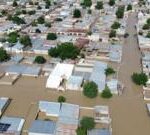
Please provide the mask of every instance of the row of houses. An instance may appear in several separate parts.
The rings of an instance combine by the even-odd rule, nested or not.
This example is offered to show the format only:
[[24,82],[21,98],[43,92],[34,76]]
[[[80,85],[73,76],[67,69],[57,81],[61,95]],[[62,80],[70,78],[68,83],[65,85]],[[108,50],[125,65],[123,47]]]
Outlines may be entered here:
[[105,89],[106,85],[108,86],[113,94],[120,94],[120,92],[118,88],[120,84],[118,80],[117,79],[113,79],[107,80],[106,73],[105,75],[105,71],[107,68],[107,64],[103,62],[97,61],[91,66],[87,67],[85,62],[85,66],[83,66],[84,64],[83,62],[82,67],[73,65],[73,64],[58,63],[49,75],[49,76],[46,83],[46,88],[48,88],[54,90],[58,90],[64,91],[69,90],[82,91],[83,87],[82,89],[83,84],[87,81],[92,81],[96,83],[98,87],[99,92],[101,92]]
[[[78,105],[67,103],[50,102],[46,101],[39,101],[36,119],[34,121],[30,121],[30,126],[26,133],[29,135],[38,135],[36,134],[45,135],[76,135],[76,131],[79,125],[79,122],[82,116],[80,116],[82,112],[83,109],[90,111],[91,117],[93,117],[97,125],[98,124],[100,123],[105,125],[105,126],[90,130],[87,135],[95,135],[93,134],[100,135],[111,135],[112,131],[111,130],[111,121],[110,114],[108,106],[99,105],[92,108],[82,107]],[[0,122],[0,134],[6,135],[7,134],[21,135],[23,131],[23,127],[26,121],[24,118],[19,117],[7,116],[3,116],[4,111],[6,110],[9,105],[11,100],[10,99],[5,97],[1,97],[0,100],[0,117],[1,115]]]

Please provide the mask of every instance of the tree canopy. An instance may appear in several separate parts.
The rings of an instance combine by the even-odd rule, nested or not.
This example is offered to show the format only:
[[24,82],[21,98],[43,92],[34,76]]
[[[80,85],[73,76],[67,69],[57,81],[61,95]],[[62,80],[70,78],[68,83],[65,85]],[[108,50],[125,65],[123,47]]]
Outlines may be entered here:
[[97,1],[97,3],[95,7],[98,11],[99,10],[103,9],[103,2],[101,1]]
[[83,117],[80,122],[81,129],[82,128],[86,130],[90,130],[94,128],[95,127],[95,123],[94,118],[90,117]]
[[32,46],[31,40],[29,36],[28,35],[25,35],[21,36],[19,40],[21,44],[25,45],[24,46],[24,47],[31,46]]
[[115,73],[114,69],[110,67],[108,67],[105,71],[106,76],[111,75]]
[[127,11],[132,10],[132,5],[130,4],[128,4],[127,9]]
[[96,83],[92,81],[90,82],[86,82],[83,87],[83,94],[88,97],[91,98],[95,98],[98,94],[98,87]]
[[15,43],[19,40],[18,39],[19,36],[17,32],[12,32],[8,34],[8,39],[6,40],[10,43]]
[[58,102],[63,103],[61,102],[66,102],[66,98],[63,96],[59,96],[57,100]]
[[115,30],[111,30],[109,34],[109,38],[117,37],[116,36],[116,31]]
[[54,33],[48,33],[47,36],[47,40],[56,40],[57,39],[57,35]]
[[37,20],[38,24],[44,24],[45,22],[45,18],[43,17],[39,17]]
[[0,51],[0,62],[2,62],[6,61],[10,59],[10,55],[8,54],[7,54],[6,50],[4,50],[1,46]]
[[91,7],[92,3],[92,0],[83,0],[83,1],[82,5],[86,7]]
[[131,77],[133,82],[138,85],[146,85],[146,83],[148,80],[148,78],[146,74],[142,72],[140,73],[133,73],[133,75]]
[[115,0],[109,0],[109,4],[110,6],[114,6],[115,4]]
[[79,9],[75,9],[73,12],[73,17],[76,18],[80,18],[81,16],[81,11]]
[[46,59],[42,56],[36,56],[35,60],[33,61],[36,63],[40,64],[44,64],[46,61]]
[[80,52],[79,48],[73,45],[74,44],[70,42],[66,42],[64,43],[63,43],[59,45],[56,47],[50,49],[49,52],[49,56],[54,57],[58,57],[62,59],[62,60],[69,59],[73,59],[77,58],[77,57],[80,53]]
[[112,29],[116,29],[120,28],[121,24],[120,23],[115,21],[112,25],[111,27]]
[[106,98],[111,98],[113,96],[108,86],[107,85],[103,91],[102,90],[101,97]]
[[116,12],[116,15],[118,19],[120,19],[124,17],[124,11],[125,7],[123,6],[119,6]]

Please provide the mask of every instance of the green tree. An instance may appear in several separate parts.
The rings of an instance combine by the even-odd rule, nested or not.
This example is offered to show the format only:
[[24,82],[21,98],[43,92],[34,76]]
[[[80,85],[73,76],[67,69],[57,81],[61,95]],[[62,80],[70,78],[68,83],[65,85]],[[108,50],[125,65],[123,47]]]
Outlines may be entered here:
[[108,67],[105,71],[106,76],[111,75],[115,73],[114,69],[110,67]]
[[79,9],[75,9],[73,12],[73,17],[76,18],[80,18],[81,16],[81,11]]
[[66,98],[63,96],[59,96],[57,100],[58,102],[63,103],[61,102],[66,102]]
[[88,97],[91,98],[95,98],[98,94],[98,87],[96,83],[92,81],[90,82],[86,82],[83,87],[83,94]]
[[13,1],[13,5],[11,6],[16,7],[18,6],[18,4],[16,0],[15,0]]
[[110,6],[114,6],[115,4],[115,0],[109,0],[109,4]]
[[91,7],[92,3],[92,0],[83,0],[83,1],[82,5],[86,7]]
[[116,12],[116,15],[118,19],[120,19],[124,17],[124,11],[125,7],[123,6],[119,6]]
[[146,30],[150,28],[150,25],[148,24],[144,24],[142,28],[144,30]]
[[59,45],[56,47],[50,49],[49,52],[49,56],[54,57],[58,57],[62,59],[62,60],[67,59],[73,59],[77,58],[77,57],[80,53],[80,49],[79,51],[78,47],[74,46],[73,43],[68,42],[64,42],[66,43],[63,43]]
[[92,14],[92,10],[90,9],[89,8],[87,12],[89,13],[87,14]]
[[10,59],[10,55],[8,54],[7,54],[6,50],[4,50],[1,46],[0,51],[0,62],[2,62],[6,61]]
[[132,10],[132,5],[130,4],[128,4],[127,9],[127,11]]
[[87,135],[87,130],[83,128],[79,127],[78,127],[76,131],[76,134],[79,135]]
[[120,23],[115,21],[112,25],[111,27],[112,29],[116,29],[120,28],[121,24]]
[[49,9],[49,8],[51,5],[51,1],[50,0],[46,0],[45,3],[45,8],[48,9]]
[[148,80],[148,78],[146,74],[142,72],[140,73],[133,73],[133,75],[131,77],[133,82],[138,85],[146,85],[146,83]]
[[44,16],[43,18],[42,16],[37,19],[38,24],[44,24],[45,22]]
[[29,16],[30,15],[33,15],[37,12],[34,10],[30,10],[32,11],[28,11]]
[[47,40],[56,40],[57,39],[57,35],[54,33],[48,33],[47,36]]
[[17,32],[12,32],[8,34],[8,39],[6,40],[10,43],[16,43],[18,40],[18,36],[19,36]]
[[117,37],[116,36],[116,31],[115,30],[111,30],[109,34],[109,38]]
[[106,98],[111,98],[113,96],[108,86],[107,85],[103,91],[102,90],[101,97]]
[[46,59],[42,56],[36,56],[35,60],[33,61],[36,63],[40,64],[44,64],[46,61]]
[[103,9],[103,2],[101,1],[97,1],[97,3],[95,7],[98,11],[99,10]]
[[31,40],[29,36],[28,35],[25,35],[21,36],[19,40],[21,44],[25,45],[24,46],[24,47],[31,46],[32,46]]
[[15,15],[11,17],[11,19],[13,22],[14,23],[18,25],[22,24],[26,24],[25,23],[24,19],[21,18]]
[[51,23],[49,22],[45,22],[45,26],[50,28],[51,27]]
[[95,123],[94,118],[90,117],[83,117],[80,122],[81,129],[82,128],[86,130],[91,130],[95,127]]

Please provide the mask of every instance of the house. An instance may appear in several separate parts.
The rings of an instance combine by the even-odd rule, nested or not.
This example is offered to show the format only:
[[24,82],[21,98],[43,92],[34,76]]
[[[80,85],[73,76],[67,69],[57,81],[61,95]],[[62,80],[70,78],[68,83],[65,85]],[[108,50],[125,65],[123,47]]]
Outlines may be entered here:
[[28,133],[28,135],[55,135],[56,129],[56,123],[53,121],[48,121],[38,120],[34,120],[32,123]]
[[96,62],[95,62],[91,76],[89,80],[95,82],[97,84],[99,92],[102,92],[105,88],[106,82],[106,78],[105,71],[107,68],[107,64],[103,62],[98,61]]
[[15,117],[9,117],[5,116],[1,118],[0,121],[0,133],[1,135],[8,134],[20,135],[25,121],[23,118]]
[[67,82],[66,85],[66,89],[71,90],[81,90],[81,86],[83,81],[83,77],[77,76],[70,76],[70,77]]
[[47,80],[46,87],[47,88],[57,89],[57,90],[59,89],[61,84],[64,80],[68,80],[69,78],[72,74],[74,67],[74,65],[70,64],[66,64],[58,63],[52,72],[52,74],[51,72]]
[[0,117],[2,115],[5,110],[8,106],[10,102],[10,99],[6,97],[1,97],[0,100]]
[[89,133],[86,135],[112,135],[110,131],[107,129],[93,129],[87,132]]

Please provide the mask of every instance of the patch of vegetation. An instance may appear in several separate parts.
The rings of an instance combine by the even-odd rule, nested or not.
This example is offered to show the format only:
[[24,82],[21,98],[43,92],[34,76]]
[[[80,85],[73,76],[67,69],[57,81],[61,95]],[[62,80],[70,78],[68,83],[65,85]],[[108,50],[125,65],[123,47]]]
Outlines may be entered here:
[[97,3],[95,7],[95,9],[99,10],[103,9],[103,1],[97,1]]
[[57,39],[57,35],[54,33],[48,33],[47,36],[47,40],[56,40]]
[[115,70],[113,68],[109,67],[105,70],[106,77],[107,76],[114,74],[115,74]]
[[32,46],[31,40],[29,36],[28,35],[25,35],[21,36],[19,40],[21,44],[25,45],[24,46],[24,47],[31,46]]
[[102,90],[101,97],[106,98],[111,98],[113,96],[108,86],[107,85],[103,91]]
[[35,60],[33,61],[36,63],[40,64],[44,64],[46,61],[46,59],[42,56],[36,56]]
[[98,93],[98,87],[96,83],[92,81],[90,82],[86,82],[83,87],[83,93],[86,97],[93,98],[97,97]]
[[120,19],[124,17],[124,14],[125,6],[119,6],[116,12],[116,15],[118,19]]
[[133,75],[131,77],[133,82],[138,85],[144,85],[145,87],[147,80],[148,82],[148,78],[146,74],[142,72],[140,73],[133,73]]
[[66,98],[63,96],[59,96],[57,100],[58,102],[63,103],[61,102],[66,102]]
[[73,12],[73,17],[76,18],[80,18],[81,16],[81,11],[79,9],[75,9]]
[[120,28],[121,24],[120,23],[115,21],[112,25],[111,27],[112,29],[116,29]]
[[91,130],[95,127],[95,123],[94,118],[90,117],[83,117],[80,122],[81,129],[82,128],[86,130]]
[[4,50],[1,46],[0,51],[0,62],[4,62],[9,60],[10,59],[10,55],[5,51],[7,50]]
[[109,34],[109,38],[117,37],[116,36],[116,30],[111,30]]
[[76,59],[77,57],[80,53],[80,52],[79,48],[73,45],[74,44],[70,42],[66,42],[64,43],[63,43],[54,48],[51,48],[49,51],[49,56],[54,57],[58,57],[62,59],[62,60],[69,59]]

